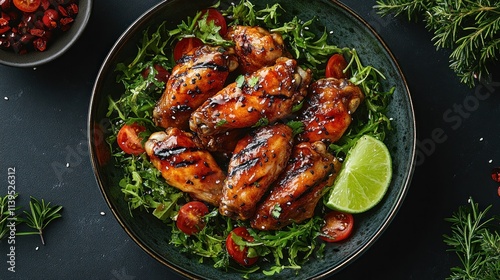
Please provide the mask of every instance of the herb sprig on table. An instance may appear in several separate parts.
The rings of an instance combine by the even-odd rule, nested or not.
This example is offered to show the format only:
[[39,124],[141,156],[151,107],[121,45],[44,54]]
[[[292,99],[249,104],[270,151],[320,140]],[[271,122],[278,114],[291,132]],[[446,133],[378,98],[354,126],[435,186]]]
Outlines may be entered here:
[[36,230],[37,231],[17,231],[17,228],[15,234],[18,236],[38,234],[40,236],[42,244],[45,245],[45,241],[43,237],[43,230],[48,224],[54,220],[63,217],[60,213],[63,207],[57,205],[51,206],[50,202],[45,203],[44,198],[40,201],[34,197],[30,197],[30,212],[23,211],[24,216],[19,216],[15,213],[22,208],[19,206],[15,206],[15,201],[18,195],[17,193],[3,196],[5,197],[0,196],[0,240],[8,236],[13,222],[15,226],[23,223],[27,226]]
[[500,58],[500,1],[494,0],[471,1],[465,0],[379,0],[374,7],[383,16],[390,14],[407,16],[408,20],[419,19],[424,21],[428,30],[434,34],[433,41],[437,49],[448,48],[452,50],[450,57],[450,67],[458,76],[462,82],[472,87],[478,81],[486,79],[495,62]]
[[446,219],[451,225],[451,235],[444,235],[444,242],[452,248],[449,250],[455,252],[461,261],[462,266],[451,268],[451,276],[447,279],[500,279],[500,236],[498,231],[494,227],[496,224],[498,230],[500,219],[496,218],[487,218],[487,213],[492,206],[491,205],[481,211],[477,203],[470,199],[469,205],[460,207],[451,217]]

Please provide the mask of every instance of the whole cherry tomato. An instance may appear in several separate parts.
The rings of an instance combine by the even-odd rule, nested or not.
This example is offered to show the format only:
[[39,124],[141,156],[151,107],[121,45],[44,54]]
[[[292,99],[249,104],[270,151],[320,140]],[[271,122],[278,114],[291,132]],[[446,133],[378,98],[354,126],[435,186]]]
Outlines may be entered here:
[[208,207],[204,203],[197,201],[192,201],[183,205],[180,209],[177,216],[176,224],[179,229],[186,234],[191,235],[200,231],[205,227],[205,223],[202,218],[209,213]]
[[254,240],[245,227],[237,227],[230,232],[226,240],[226,248],[230,256],[238,263],[244,266],[250,266],[257,262],[258,257],[248,257],[248,247],[244,247],[242,248],[233,240],[232,235],[236,235],[240,237],[246,241],[253,242]]
[[325,225],[321,229],[321,233],[325,236],[320,236],[321,239],[327,242],[337,242],[345,239],[349,237],[351,233],[353,228],[354,220],[352,215],[348,213],[344,213],[336,211],[333,211],[328,213],[325,217]]
[[146,130],[145,127],[135,123],[129,125],[127,124],[123,125],[119,131],[117,135],[117,142],[119,146],[125,153],[134,155],[138,155],[144,153],[145,151],[142,145],[142,138],[140,138],[138,134]]

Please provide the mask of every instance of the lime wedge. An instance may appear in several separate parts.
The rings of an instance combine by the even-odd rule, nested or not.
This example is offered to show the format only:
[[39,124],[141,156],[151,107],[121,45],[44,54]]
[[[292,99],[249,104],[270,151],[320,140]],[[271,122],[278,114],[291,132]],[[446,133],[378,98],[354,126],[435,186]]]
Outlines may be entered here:
[[372,208],[382,199],[388,188],[392,177],[392,162],[390,154],[385,144],[381,141],[371,136],[365,135],[360,138],[351,149],[346,156],[344,163],[334,183],[334,185],[329,195],[325,201],[325,205],[329,208],[343,212],[352,213],[359,213],[364,212]]

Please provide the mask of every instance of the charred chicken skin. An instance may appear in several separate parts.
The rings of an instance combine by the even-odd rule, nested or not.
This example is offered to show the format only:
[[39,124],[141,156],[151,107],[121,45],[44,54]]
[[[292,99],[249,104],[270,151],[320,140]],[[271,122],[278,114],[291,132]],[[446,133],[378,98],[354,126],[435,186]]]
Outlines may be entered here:
[[298,66],[295,60],[282,57],[277,60],[275,65],[263,68],[245,77],[242,83],[235,82],[229,85],[213,96],[193,112],[190,121],[190,129],[202,137],[220,134],[233,129],[252,127],[260,120],[265,119],[270,123],[290,115],[294,106],[301,102],[307,93],[307,89],[311,80],[311,70],[304,71]]
[[222,191],[222,197],[219,209],[220,214],[236,219],[245,220],[253,217],[257,204],[267,191],[272,182],[276,180],[286,165],[291,152],[293,137],[292,129],[286,125],[282,124],[274,125],[263,127],[241,139],[237,144],[232,157],[229,163],[228,175]]
[[312,83],[309,89],[310,92],[309,97],[305,104],[300,118],[305,125],[303,133],[299,135],[299,142],[308,142],[323,141],[331,143],[340,139],[350,124],[352,119],[351,114],[354,113],[364,98],[364,96],[360,88],[350,82],[346,79],[326,78]]
[[298,144],[294,148],[288,164],[277,180],[271,185],[269,195],[258,205],[255,216],[251,219],[251,226],[256,229],[261,230],[277,230],[293,223],[299,223],[312,217],[316,206],[324,191],[325,187],[331,186],[340,168],[340,163],[334,156],[327,152],[325,144],[320,141],[312,143],[306,142]]
[[225,175],[209,152],[200,148],[193,139],[192,135],[177,128],[171,128],[163,132],[156,132],[151,135],[145,145],[145,150],[154,166],[161,171],[162,176],[168,184],[190,194],[194,198],[208,203],[215,206],[219,205],[220,200],[222,193],[222,187],[225,179]]
[[252,73],[263,67],[274,65],[275,61],[280,57],[283,56],[284,50],[284,44],[282,36],[277,33],[271,33],[265,29],[257,26],[256,27],[244,26],[233,26],[228,31],[225,37],[235,43],[234,50],[239,62],[240,71],[243,73]]
[[224,49],[217,47],[201,46],[184,55],[173,68],[165,89],[153,112],[153,118],[156,125],[164,128],[175,127],[185,130],[188,128],[188,121],[190,116],[193,111],[210,97],[222,89],[230,71],[234,70],[237,66],[236,58],[228,54]]

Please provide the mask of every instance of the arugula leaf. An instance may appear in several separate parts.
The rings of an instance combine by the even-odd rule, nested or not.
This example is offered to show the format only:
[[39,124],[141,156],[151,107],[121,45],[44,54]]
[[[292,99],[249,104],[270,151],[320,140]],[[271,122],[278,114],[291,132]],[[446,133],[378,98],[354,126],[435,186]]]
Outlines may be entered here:
[[347,67],[353,74],[349,81],[359,86],[365,95],[365,99],[353,115],[353,122],[341,138],[336,142],[329,145],[329,149],[337,155],[341,157],[346,155],[349,150],[361,136],[366,134],[373,136],[382,141],[384,140],[388,131],[392,129],[391,124],[391,119],[386,115],[388,106],[395,88],[392,88],[387,91],[382,91],[382,86],[379,80],[385,78],[382,73],[372,66],[364,66],[355,50],[346,49],[343,53],[346,57],[350,57],[349,63]]
[[221,11],[224,16],[228,17],[231,21],[229,25],[231,26],[238,25],[256,26],[258,25],[262,26],[266,26],[270,28],[278,26],[279,22],[280,10],[284,11],[281,6],[277,3],[271,6],[267,5],[266,8],[259,10],[255,10],[255,5],[247,0],[241,0],[238,4],[229,6],[228,9]]

